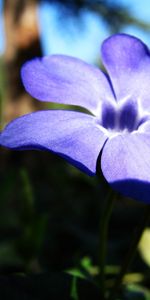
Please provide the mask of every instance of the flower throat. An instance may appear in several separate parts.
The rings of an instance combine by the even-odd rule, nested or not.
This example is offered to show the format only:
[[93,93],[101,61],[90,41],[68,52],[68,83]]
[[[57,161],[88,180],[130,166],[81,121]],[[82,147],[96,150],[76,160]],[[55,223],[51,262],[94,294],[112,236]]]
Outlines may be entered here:
[[130,100],[129,102],[129,100],[120,105],[119,105],[115,107],[110,105],[108,106],[104,105],[102,109],[102,121],[101,125],[108,130],[115,132],[120,132],[124,131],[127,132],[131,132],[135,130],[137,130],[138,127],[141,122],[140,121],[137,104],[134,102]]

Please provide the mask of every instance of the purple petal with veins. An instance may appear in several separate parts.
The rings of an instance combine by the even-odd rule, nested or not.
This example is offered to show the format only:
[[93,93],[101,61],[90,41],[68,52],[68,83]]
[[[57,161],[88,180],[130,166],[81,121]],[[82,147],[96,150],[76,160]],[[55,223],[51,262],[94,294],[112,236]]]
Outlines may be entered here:
[[150,202],[150,101],[149,97],[150,93],[150,54],[147,46],[141,41],[135,37],[124,34],[116,34],[105,40],[102,46],[102,60],[108,74],[105,74],[97,68],[86,63],[76,58],[62,55],[55,55],[31,60],[24,65],[21,72],[23,83],[26,89],[31,95],[39,100],[74,105],[86,108],[90,114],[66,110],[57,110],[41,111],[23,116],[9,123],[0,135],[0,145],[8,148],[21,150],[32,149],[39,150],[44,149],[55,153],[63,157],[69,162],[89,175],[95,174],[97,167],[101,168],[104,176],[108,183],[117,191],[126,196],[145,202]]

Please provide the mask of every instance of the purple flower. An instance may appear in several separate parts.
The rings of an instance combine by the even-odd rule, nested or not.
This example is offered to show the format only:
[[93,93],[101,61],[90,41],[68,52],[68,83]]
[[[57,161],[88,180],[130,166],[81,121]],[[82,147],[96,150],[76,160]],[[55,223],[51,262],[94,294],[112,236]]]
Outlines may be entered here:
[[[66,110],[54,110],[34,112],[16,119],[8,124],[0,136],[0,144],[6,147],[19,150],[24,149],[42,149],[49,150],[60,155],[77,167],[90,175],[95,175],[97,163],[101,163],[101,169],[104,176],[108,183],[116,190],[127,196],[146,202],[150,202],[150,53],[148,48],[138,38],[123,34],[117,34],[105,40],[102,46],[102,61],[107,71],[107,75],[95,67],[75,58],[61,55],[54,55],[30,61],[25,64],[22,69],[22,80],[27,91],[34,97],[42,101],[48,101],[79,106],[86,108],[89,113],[84,113]],[[98,161],[98,157],[101,152],[101,157]]]

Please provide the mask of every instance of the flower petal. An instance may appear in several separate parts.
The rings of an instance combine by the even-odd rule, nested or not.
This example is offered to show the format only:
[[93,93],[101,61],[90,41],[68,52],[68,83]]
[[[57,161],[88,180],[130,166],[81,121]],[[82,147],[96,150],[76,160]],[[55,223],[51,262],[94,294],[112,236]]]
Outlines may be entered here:
[[141,124],[138,129],[138,132],[143,133],[149,133],[150,135],[150,116],[148,116],[147,120],[144,121],[146,122],[141,123]]
[[132,134],[125,134],[119,135],[107,141],[105,145],[102,153],[101,162],[102,171],[104,176],[110,185],[116,190],[120,192],[124,195],[139,200],[150,203],[150,134],[134,133]]
[[23,65],[21,74],[22,76],[22,80],[26,90],[34,97],[42,101],[48,101],[66,104],[81,106],[87,109],[98,116],[101,104],[101,101],[113,101],[114,97],[108,80],[106,76],[97,68],[86,63],[79,59],[63,55],[53,55],[51,56],[47,56],[43,58],[37,58],[28,62]]
[[105,66],[111,79],[112,84],[117,98],[119,100],[128,98],[132,100],[136,100],[141,103],[142,108],[150,110],[149,100],[150,88],[150,54],[149,50],[146,45],[136,38],[132,36],[124,34],[117,34],[105,40],[102,46],[102,59]]
[[107,137],[96,123],[95,118],[92,116],[82,113],[70,111],[56,110],[52,110],[50,111],[41,111],[29,114],[16,119],[8,124],[0,136],[0,145],[3,146],[14,149],[22,150],[27,149],[35,149],[39,150],[46,149],[56,153],[65,158],[71,163],[80,169],[91,175],[96,172],[96,162],[101,149]]

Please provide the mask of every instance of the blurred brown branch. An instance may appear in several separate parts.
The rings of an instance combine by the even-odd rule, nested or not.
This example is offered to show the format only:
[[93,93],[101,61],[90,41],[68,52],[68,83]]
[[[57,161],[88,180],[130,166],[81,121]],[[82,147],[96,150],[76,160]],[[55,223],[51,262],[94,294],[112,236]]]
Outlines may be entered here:
[[39,37],[38,23],[37,19],[36,6],[36,1],[22,0],[24,1],[17,0],[13,1],[9,0],[5,0],[4,7],[4,15],[6,46],[4,57],[6,74],[7,82],[7,90],[5,106],[5,115],[4,117],[6,122],[15,117],[33,110],[36,108],[35,105],[39,107],[39,102],[37,101],[34,103],[32,99],[24,92],[24,89],[20,79],[20,69],[23,63],[27,60],[35,56],[41,56],[41,49]]

